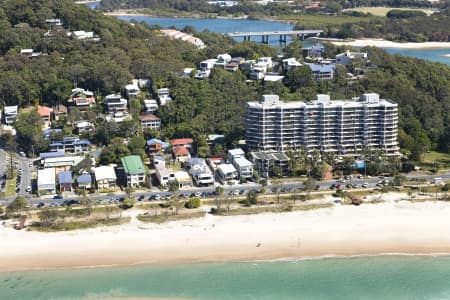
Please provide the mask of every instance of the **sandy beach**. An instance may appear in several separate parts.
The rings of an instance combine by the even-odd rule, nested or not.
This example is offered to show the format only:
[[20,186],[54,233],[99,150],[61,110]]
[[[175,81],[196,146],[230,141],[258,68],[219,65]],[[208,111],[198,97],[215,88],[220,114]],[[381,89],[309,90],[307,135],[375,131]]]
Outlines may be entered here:
[[[413,49],[438,48],[450,48],[450,42],[434,42],[414,43],[410,42],[404,43],[399,43],[381,39],[355,39],[357,40],[344,41],[330,40],[330,42],[336,45],[345,45],[357,47],[373,46],[377,47],[386,48],[392,48]],[[320,39],[324,41],[327,39]]]
[[45,233],[20,231],[0,226],[0,271],[101,266],[142,264],[154,264],[262,260],[292,257],[302,257],[332,255],[355,255],[391,253],[450,253],[450,203],[436,202],[410,203],[405,201],[376,204],[365,204],[361,206],[339,206],[317,210],[298,212],[226,217],[208,216],[200,219],[181,221],[158,225],[141,223],[135,219],[128,224],[114,227],[107,227],[71,232]]

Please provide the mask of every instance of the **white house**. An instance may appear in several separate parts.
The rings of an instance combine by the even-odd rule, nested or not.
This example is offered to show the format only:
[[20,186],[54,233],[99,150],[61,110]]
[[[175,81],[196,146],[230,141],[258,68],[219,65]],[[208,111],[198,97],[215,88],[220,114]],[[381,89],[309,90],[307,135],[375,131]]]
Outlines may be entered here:
[[179,188],[191,187],[193,186],[193,182],[191,178],[187,172],[183,171],[176,171],[175,174],[175,179],[179,186]]
[[140,114],[138,117],[141,123],[141,125],[143,129],[160,130],[161,125],[161,121],[160,118],[152,114]]
[[11,125],[15,122],[18,112],[18,106],[16,105],[14,106],[5,106],[4,109],[4,120],[6,125]]
[[117,179],[115,171],[113,167],[111,166],[101,166],[94,169],[95,180],[97,187],[97,189],[101,190],[104,189],[115,189],[116,187],[116,183]]
[[45,168],[47,169],[38,170],[37,189],[39,194],[55,194],[56,192],[56,183],[55,168]]
[[172,100],[170,96],[170,93],[168,88],[162,88],[157,90],[157,96],[159,100],[160,104],[161,105],[165,105],[170,101]]
[[144,108],[145,112],[149,113],[153,113],[157,111],[158,109],[158,105],[156,100],[152,99],[145,99],[144,102]]
[[367,60],[368,56],[369,55],[365,52],[352,52],[348,50],[347,50],[344,52],[336,55],[336,63],[338,64],[342,64],[346,65],[350,64],[353,59],[360,59]]
[[132,84],[129,84],[125,86],[125,91],[128,98],[132,97],[137,96],[139,95],[140,89],[138,85],[138,80],[134,79],[136,80],[133,80]]
[[176,180],[175,177],[175,172],[171,169],[165,167],[165,164],[160,163],[156,164],[155,165],[155,174],[161,186],[168,186],[169,183]]
[[104,99],[103,102],[108,113],[122,112],[126,112],[128,109],[127,105],[128,101],[127,100],[122,98],[119,94],[109,94],[111,95],[107,95]]
[[245,154],[243,150],[241,148],[238,148],[234,149],[228,150],[228,157],[230,161],[239,173],[239,176],[248,179],[252,177],[253,175],[253,164],[245,158]]
[[284,59],[283,58],[282,63],[283,70],[288,71],[289,71],[296,68],[301,66],[302,64],[295,59],[297,58],[293,58],[293,57],[291,58]]
[[235,167],[231,164],[221,164],[217,166],[217,170],[216,175],[217,173],[217,179],[223,184],[227,183],[228,182],[237,182],[238,176],[238,172]]

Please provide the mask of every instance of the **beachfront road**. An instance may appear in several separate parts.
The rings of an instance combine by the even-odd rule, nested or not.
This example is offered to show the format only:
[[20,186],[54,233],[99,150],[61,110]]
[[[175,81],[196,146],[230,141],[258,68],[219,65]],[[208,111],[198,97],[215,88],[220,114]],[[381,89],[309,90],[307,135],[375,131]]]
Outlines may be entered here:
[[[350,183],[356,186],[356,188],[362,188],[363,184],[367,183],[367,189],[374,188],[379,184],[380,180],[392,180],[393,178],[386,178],[371,177],[362,179],[354,178],[347,180],[343,183],[335,180],[323,181],[317,181],[318,191],[325,191],[330,189],[333,184],[339,183],[343,186]],[[260,184],[252,182],[230,185],[223,185],[224,190],[224,194],[246,195],[250,190],[259,191],[263,188]],[[159,190],[154,188],[150,191],[137,191],[131,195],[141,201],[145,201],[157,199],[162,196],[168,198],[173,194],[166,190]],[[178,194],[187,197],[196,195],[212,197],[216,187],[193,187],[191,188],[181,189],[177,191]],[[123,192],[106,194],[90,194],[89,198],[93,201],[104,204],[115,203],[127,195]],[[41,197],[41,198],[31,195],[24,195],[29,202],[31,206],[36,206],[41,202],[47,205],[51,203],[61,203],[64,201],[79,200],[78,196],[69,197],[58,200]],[[450,172],[446,172],[448,173],[437,175],[416,174],[406,176],[408,180],[421,180],[425,182],[432,182],[435,178],[439,178],[443,181],[450,181]],[[278,188],[281,193],[291,193],[295,189],[300,192],[303,188],[302,181],[290,180],[286,180],[281,182]],[[269,182],[266,188],[266,194],[274,194],[274,183]],[[0,200],[0,205],[7,206],[14,198]]]

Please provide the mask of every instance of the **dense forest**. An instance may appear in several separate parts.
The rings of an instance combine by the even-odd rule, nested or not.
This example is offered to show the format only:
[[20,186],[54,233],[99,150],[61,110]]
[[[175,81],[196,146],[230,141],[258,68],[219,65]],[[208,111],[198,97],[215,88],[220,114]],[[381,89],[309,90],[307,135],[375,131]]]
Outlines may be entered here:
[[[317,93],[329,93],[335,100],[357,96],[365,92],[375,92],[400,104],[400,142],[404,151],[415,155],[428,149],[450,150],[450,66],[399,56],[393,56],[380,49],[368,48],[372,68],[361,80],[351,81],[346,80],[346,73],[358,68],[361,62],[356,62],[348,68],[338,68],[334,80],[316,82],[307,66],[286,73],[285,82],[247,85],[245,72],[229,73],[219,69],[215,70],[210,78],[202,81],[178,76],[184,67],[195,67],[202,59],[215,57],[220,53],[228,52],[233,56],[252,58],[263,56],[277,56],[277,49],[253,42],[238,43],[224,36],[205,31],[198,33],[192,28],[184,29],[203,39],[208,46],[201,51],[187,43],[167,39],[160,35],[158,30],[141,23],[128,24],[67,0],[43,0],[37,1],[13,0],[0,0],[0,106],[17,104],[23,107],[31,104],[52,105],[65,102],[74,86],[92,90],[101,98],[109,93],[118,92],[133,78],[146,77],[152,81],[148,97],[154,97],[153,91],[157,88],[166,87],[170,89],[173,101],[158,112],[164,126],[160,133],[146,132],[144,138],[157,135],[163,138],[195,136],[201,147],[206,134],[221,133],[226,135],[228,143],[232,144],[244,137],[244,123],[245,103],[259,98],[261,94],[277,93],[285,100],[314,99]],[[96,122],[96,132],[87,137],[100,145],[107,145],[117,138],[131,138],[137,133],[136,120],[119,124],[104,121],[94,114],[83,116],[74,110],[68,115],[75,120],[82,118]],[[79,30],[92,31],[100,38],[99,42],[81,41],[67,36],[67,30]],[[45,23],[45,18],[62,18],[65,29],[53,29],[51,35],[46,34],[50,28]],[[287,56],[294,56],[301,59],[301,42],[289,44],[284,51]],[[30,48],[42,52],[41,56],[30,58],[20,53],[21,48]],[[326,45],[327,56],[332,57],[345,49]],[[35,136],[27,136],[29,143],[41,143]],[[23,125],[24,131],[36,132]],[[96,109],[101,113],[101,106]]]

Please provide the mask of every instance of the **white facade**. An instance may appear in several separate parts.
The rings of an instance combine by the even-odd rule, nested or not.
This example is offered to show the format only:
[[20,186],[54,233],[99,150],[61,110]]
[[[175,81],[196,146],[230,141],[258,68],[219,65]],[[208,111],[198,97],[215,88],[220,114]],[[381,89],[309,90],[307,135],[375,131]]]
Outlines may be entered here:
[[152,99],[145,99],[144,102],[144,106],[145,112],[152,113],[156,112],[158,109],[158,105],[156,100]]
[[164,186],[168,186],[170,182],[172,182],[176,180],[175,176],[175,172],[171,169],[166,168],[165,165],[166,164],[155,164],[155,173],[160,185]]
[[4,109],[4,120],[6,125],[11,125],[15,122],[18,112],[18,106],[16,105],[14,106],[5,106]]
[[127,100],[122,98],[119,94],[109,94],[111,95],[107,95],[104,99],[103,102],[108,113],[122,112],[126,112],[128,109],[127,105],[128,101]]
[[353,59],[362,59],[366,60],[368,58],[368,54],[365,52],[351,52],[348,50],[343,53],[337,54],[336,57],[336,63],[339,64],[346,64],[344,65],[350,64]]
[[217,177],[219,181],[223,184],[227,183],[228,182],[237,182],[238,176],[238,172],[235,167],[231,164],[219,164],[217,168]]
[[45,194],[52,194],[56,193],[56,183],[55,168],[45,168],[47,169],[38,170],[37,188],[38,192],[38,193]]
[[160,105],[165,105],[170,101],[172,100],[170,96],[169,89],[167,88],[162,88],[157,90],[157,95],[160,102]]
[[115,171],[113,167],[111,166],[101,166],[94,169],[94,171],[95,179],[97,187],[99,190],[104,189],[112,189],[116,187],[116,183],[117,179]]
[[365,94],[358,98],[350,100],[330,100],[329,95],[318,95],[318,100],[305,103],[301,101],[289,102],[280,101],[278,95],[264,95],[262,100],[258,102],[248,102],[246,116],[246,143],[252,151],[283,152],[292,149],[303,149],[310,152],[315,150],[343,155],[355,155],[366,149],[376,149],[383,150],[386,154],[397,155],[399,150],[397,140],[398,124],[398,108],[397,104],[385,99],[380,99],[378,94]]

